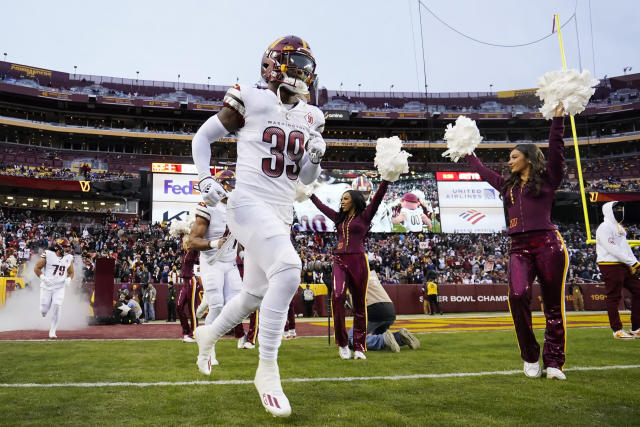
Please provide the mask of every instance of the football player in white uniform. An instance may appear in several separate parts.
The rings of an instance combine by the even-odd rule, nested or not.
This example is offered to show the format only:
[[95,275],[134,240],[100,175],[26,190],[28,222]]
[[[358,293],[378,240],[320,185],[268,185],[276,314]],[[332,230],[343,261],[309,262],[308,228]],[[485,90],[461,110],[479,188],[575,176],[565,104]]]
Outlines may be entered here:
[[[195,221],[191,228],[189,235],[184,237],[184,247],[189,250],[198,250],[200,254],[200,274],[204,291],[204,297],[197,311],[197,317],[202,316],[208,307],[209,312],[205,320],[205,325],[211,324],[219,314],[226,303],[241,290],[242,282],[236,262],[237,241],[228,232],[226,220],[226,198],[214,206],[210,206],[200,202],[195,209]],[[222,183],[225,191],[230,192],[234,185],[235,175],[231,170],[222,170],[216,174],[215,178]]]
[[68,239],[57,239],[50,249],[45,250],[42,254],[41,259],[35,264],[34,271],[41,281],[40,286],[40,311],[44,318],[50,310],[52,311],[49,335],[49,338],[53,339],[57,338],[56,333],[57,326],[59,321],[66,288],[71,282],[74,275],[73,264],[73,256],[70,252],[70,245]]
[[222,110],[204,123],[193,138],[192,153],[199,176],[200,190],[205,203],[215,205],[226,195],[226,191],[210,174],[211,144],[230,132],[237,132],[236,188],[227,199],[227,223],[231,233],[245,249],[243,286],[241,292],[228,303],[212,324],[197,328],[195,334],[199,349],[197,364],[200,371],[208,376],[211,371],[211,353],[217,340],[252,312],[260,307],[259,330],[259,362],[254,382],[266,410],[275,416],[289,416],[292,408],[282,389],[277,360],[289,304],[300,283],[301,261],[290,240],[296,181],[309,185],[320,175],[320,162],[325,153],[326,145],[321,135],[324,125],[324,116],[321,111],[303,101],[315,77],[316,64],[309,45],[298,36],[285,36],[277,40],[266,49],[261,62],[262,77],[268,85],[267,89],[236,85],[226,92]]

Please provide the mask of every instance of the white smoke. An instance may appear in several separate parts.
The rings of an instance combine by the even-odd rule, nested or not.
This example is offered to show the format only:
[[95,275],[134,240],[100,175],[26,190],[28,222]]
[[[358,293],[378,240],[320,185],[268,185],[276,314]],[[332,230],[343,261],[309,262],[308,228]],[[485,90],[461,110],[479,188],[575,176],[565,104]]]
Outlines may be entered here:
[[[50,324],[51,311],[43,318],[40,312],[40,281],[36,276],[33,269],[40,257],[35,256],[25,265],[23,281],[30,284],[28,288],[16,290],[8,294],[4,306],[0,307],[0,332],[20,330],[49,330]],[[81,257],[74,255],[74,277],[71,285],[66,290],[57,331],[82,329],[88,326],[89,308],[88,295],[80,289],[84,281],[83,273],[84,269]]]

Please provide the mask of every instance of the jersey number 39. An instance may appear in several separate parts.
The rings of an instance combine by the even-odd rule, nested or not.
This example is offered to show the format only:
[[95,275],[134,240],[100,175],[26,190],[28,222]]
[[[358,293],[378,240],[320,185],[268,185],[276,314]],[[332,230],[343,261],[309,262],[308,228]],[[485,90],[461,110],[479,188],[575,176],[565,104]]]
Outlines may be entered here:
[[[273,157],[262,158],[262,169],[265,174],[272,178],[279,178],[285,170],[287,177],[291,180],[296,180],[300,171],[299,162],[302,158],[304,153],[304,133],[295,130],[290,132],[287,139],[284,129],[272,126],[265,129],[263,136],[263,142],[273,144],[275,137],[275,146],[271,147],[270,151]],[[293,164],[285,166],[285,154]]]

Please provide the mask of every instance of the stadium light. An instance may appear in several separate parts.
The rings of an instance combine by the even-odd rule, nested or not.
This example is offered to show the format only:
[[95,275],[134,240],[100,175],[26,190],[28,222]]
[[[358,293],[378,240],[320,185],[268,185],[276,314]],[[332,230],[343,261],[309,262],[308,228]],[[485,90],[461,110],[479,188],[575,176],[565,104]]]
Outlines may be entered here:
[[207,86],[207,90],[209,90],[211,77],[209,76],[207,77],[208,81]]
[[493,84],[489,84],[489,88],[490,88],[489,92],[491,93],[492,92]]
[[179,81],[181,76],[179,73],[177,76],[177,90],[180,90],[180,86]]
[[391,84],[390,87],[389,93],[389,97],[392,97],[392,89],[394,88],[394,84]]
[[74,65],[74,79],[76,79],[77,69],[77,65]]
[[361,92],[361,85],[363,84],[359,83],[358,84],[358,93],[360,96]]
[[13,200],[13,197],[11,196],[7,196],[8,201],[9,200]]
[[631,71],[632,69],[632,67],[631,66],[627,66],[623,68],[624,75],[625,74],[626,74],[627,71]]
[[4,61],[6,62],[7,57],[7,53],[5,53],[7,52],[3,53],[4,57]]

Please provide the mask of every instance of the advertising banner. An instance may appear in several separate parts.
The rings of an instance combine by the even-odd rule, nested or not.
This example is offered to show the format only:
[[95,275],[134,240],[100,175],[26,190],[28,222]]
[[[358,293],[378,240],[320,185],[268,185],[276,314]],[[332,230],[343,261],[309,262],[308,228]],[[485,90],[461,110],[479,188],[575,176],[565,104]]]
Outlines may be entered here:
[[449,233],[496,233],[506,229],[502,199],[498,191],[481,179],[477,173],[469,172],[437,172],[437,184],[442,232]]

